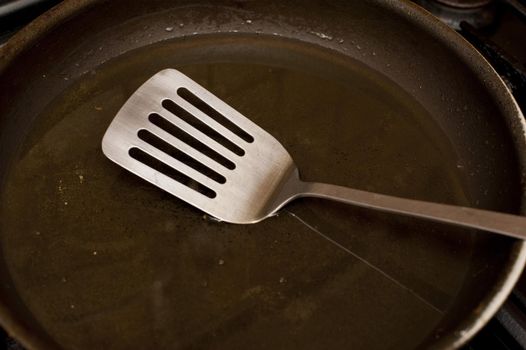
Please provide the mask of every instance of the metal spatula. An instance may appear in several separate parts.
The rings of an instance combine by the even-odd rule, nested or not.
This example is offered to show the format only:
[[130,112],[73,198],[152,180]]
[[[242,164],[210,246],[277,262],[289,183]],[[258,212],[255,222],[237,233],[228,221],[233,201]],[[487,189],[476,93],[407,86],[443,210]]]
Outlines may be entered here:
[[274,214],[289,201],[304,196],[325,198],[369,208],[463,226],[486,230],[522,239],[526,237],[526,217],[394,197],[334,185],[304,182],[300,180],[298,170],[288,152],[275,138],[185,75],[174,69],[166,69],[153,76],[134,93],[120,110],[105,133],[102,143],[103,152],[110,159],[126,169],[222,221],[241,224],[256,223]]

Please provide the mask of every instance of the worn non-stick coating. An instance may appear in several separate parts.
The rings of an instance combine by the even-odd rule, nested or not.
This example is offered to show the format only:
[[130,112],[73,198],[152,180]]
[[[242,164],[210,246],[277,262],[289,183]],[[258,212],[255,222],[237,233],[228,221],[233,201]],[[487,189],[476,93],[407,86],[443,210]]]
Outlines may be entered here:
[[[189,42],[200,36],[221,33],[253,34],[252,39],[244,41],[247,53],[258,50],[249,43],[260,36],[290,39],[329,49],[360,62],[387,80],[392,81],[421,104],[447,136],[468,176],[466,187],[472,206],[516,213],[522,210],[526,195],[523,186],[526,162],[526,140],[523,117],[503,83],[485,61],[461,38],[434,19],[409,3],[396,1],[169,1],[83,0],[65,2],[41,17],[13,38],[0,52],[0,184],[7,182],[7,175],[37,117],[74,82],[109,60],[136,49],[158,42],[179,37]],[[526,254],[523,242],[491,235],[480,233],[475,236],[473,252],[464,283],[432,333],[425,335],[420,346],[442,348],[458,347],[473,335],[495,312],[511,290],[522,269]],[[35,318],[31,310],[24,302],[9,275],[9,269],[2,260],[1,266],[3,279],[0,284],[0,323],[14,336],[29,348],[54,348],[60,345]],[[403,335],[385,334],[390,337]]]

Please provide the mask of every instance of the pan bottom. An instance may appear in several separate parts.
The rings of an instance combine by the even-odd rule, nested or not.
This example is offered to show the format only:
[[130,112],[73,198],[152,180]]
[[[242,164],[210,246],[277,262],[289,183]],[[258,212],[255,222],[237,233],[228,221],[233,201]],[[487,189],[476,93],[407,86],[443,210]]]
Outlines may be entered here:
[[273,37],[234,34],[202,36],[159,43],[118,56],[74,81],[38,116],[10,173],[1,197],[1,245],[6,272],[20,299],[44,331],[64,348],[275,348],[413,348],[429,337],[462,286],[472,253],[473,232],[313,199],[302,199],[286,207],[278,216],[258,224],[243,226],[218,223],[188,205],[135,177],[106,159],[99,148],[102,136],[114,115],[138,86],[157,71],[168,67],[177,68],[221,98],[280,140],[296,161],[304,179],[333,183],[372,191],[446,203],[469,205],[465,187],[466,177],[447,138],[424,108],[395,84],[359,62],[314,45]]

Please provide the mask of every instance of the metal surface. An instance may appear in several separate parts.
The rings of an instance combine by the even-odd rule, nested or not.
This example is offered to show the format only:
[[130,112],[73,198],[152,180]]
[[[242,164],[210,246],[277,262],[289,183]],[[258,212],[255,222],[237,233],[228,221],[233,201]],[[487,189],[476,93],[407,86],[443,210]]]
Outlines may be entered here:
[[0,2],[0,46],[2,46],[9,38],[11,36],[32,20],[53,6],[60,2],[60,0],[32,0],[24,1],[17,0],[15,1],[8,1],[4,3]]
[[414,1],[439,18],[449,26],[459,31],[462,22],[466,22],[477,28],[485,28],[494,24],[497,19],[497,13],[495,3],[494,1],[455,1],[429,0],[416,0]]
[[8,15],[11,15],[16,12],[19,11],[23,10],[31,6],[33,6],[37,4],[42,3],[47,0],[18,0],[16,1],[8,1],[8,2],[4,4],[0,4],[0,18],[4,17]]
[[479,33],[467,23],[463,23],[461,26],[461,34],[468,38],[472,44],[476,46],[479,51],[482,52],[491,63],[496,70],[503,78],[510,90],[513,92],[517,102],[523,109],[526,104],[526,70],[523,65],[517,59],[505,52],[489,39]]
[[433,0],[436,2],[441,3],[445,5],[457,8],[475,8],[485,6],[491,3],[494,0]]
[[[191,79],[175,69],[166,69],[153,76],[134,93],[118,113],[106,132],[102,142],[102,149],[105,155],[116,163],[160,188],[182,199],[221,221],[240,224],[256,223],[275,215],[279,209],[292,200],[301,197],[317,197],[373,209],[488,231],[522,239],[526,239],[526,217],[394,197],[328,184],[301,182],[298,170],[287,150],[271,135]],[[229,169],[195,147],[151,122],[148,118],[156,113],[197,142],[232,162],[236,168]],[[132,156],[133,149],[138,149],[187,177],[187,181],[176,180]],[[216,140],[180,118],[185,111],[216,132]],[[222,139],[230,141],[243,150],[237,154],[216,141]],[[147,131],[158,138],[157,146],[140,137],[141,131]],[[190,158],[182,161],[170,156],[170,149],[180,150]],[[168,99],[183,109],[178,114],[163,107]],[[196,97],[193,104],[178,93],[184,88]],[[195,187],[193,181],[204,186],[212,192],[207,195]],[[212,118],[213,110],[224,117],[223,124]],[[196,100],[210,107],[207,113],[195,105]],[[236,127],[250,136],[242,138],[231,130]],[[210,171],[220,175],[219,180],[210,175]],[[227,122],[232,123],[229,129]]]
[[500,0],[507,5],[515,12],[520,16],[521,16],[523,20],[526,20],[526,5],[525,5],[517,0]]
[[[274,53],[274,62],[300,66],[294,55],[278,56],[279,50],[258,50],[258,42],[286,38],[305,45],[301,51],[311,56],[321,47],[363,64],[357,71],[375,71],[381,78],[375,88],[392,81],[422,106],[447,137],[459,161],[452,167],[466,174],[465,186],[471,203],[481,208],[517,213],[524,202],[525,137],[522,117],[505,86],[488,64],[460,37],[412,5],[396,1],[324,2],[274,2],[156,1],[70,1],[53,10],[11,39],[0,55],[0,76],[8,88],[0,93],[0,169],[0,184],[24,171],[13,169],[34,120],[51,124],[59,118],[69,119],[86,106],[85,90],[96,92],[106,104],[103,110],[83,110],[83,121],[93,120],[95,133],[79,134],[78,143],[67,134],[53,141],[75,151],[93,144],[83,140],[88,134],[95,144],[119,107],[147,76],[166,67],[184,65],[185,54],[208,35],[211,49],[198,57],[205,59],[217,57],[225,47],[233,44],[235,55],[253,63],[259,52]],[[178,341],[174,321],[153,310],[183,310],[194,295],[203,295],[203,290],[180,278],[189,268],[206,266],[213,256],[202,257],[209,244],[230,253],[233,245],[246,254],[246,260],[219,265],[233,270],[225,277],[214,264],[209,271],[223,288],[213,295],[235,300],[240,282],[253,283],[235,266],[261,266],[248,275],[252,280],[290,266],[295,272],[304,261],[312,269],[339,255],[335,251],[321,257],[311,255],[327,248],[305,234],[299,244],[277,256],[267,244],[308,228],[304,225],[271,226],[270,219],[244,230],[213,231],[214,240],[204,240],[202,231],[216,228],[205,221],[183,221],[185,211],[174,202],[159,199],[128,176],[112,173],[113,167],[94,157],[89,166],[106,170],[98,174],[107,185],[83,192],[85,207],[59,203],[53,237],[42,236],[43,247],[29,240],[23,249],[3,246],[3,253],[42,260],[22,271],[2,273],[0,320],[9,332],[30,348],[56,348],[66,343],[77,348],[163,346]],[[321,303],[336,306],[327,315],[363,307],[335,329],[335,320],[328,321],[332,333],[344,326],[356,326],[361,331],[328,336],[310,331],[295,339],[295,333],[279,338],[267,331],[254,338],[275,347],[287,341],[327,341],[367,341],[399,348],[408,343],[435,348],[459,347],[489,320],[505,299],[521,272],[525,257],[524,242],[488,235],[474,235],[472,254],[462,267],[466,274],[431,330],[420,331],[422,312],[405,313],[397,307],[402,299],[383,293],[393,286],[359,263],[351,276],[365,276],[347,293],[340,288],[343,304]],[[363,230],[373,224],[362,212],[345,215],[366,221],[341,221],[346,230],[356,230],[356,235],[337,236],[353,249],[378,253],[367,258],[417,290],[425,286],[413,283],[417,274],[426,284],[456,273],[430,254],[437,251],[458,258],[461,247],[452,230],[388,220],[385,238],[378,229],[366,234]],[[318,153],[317,164],[327,160],[326,169],[301,166],[307,172],[324,174],[329,181],[342,174],[331,167],[356,166],[337,181],[365,189],[381,189],[398,196],[411,188],[381,188],[381,181],[408,170],[397,166],[405,163],[389,161],[417,154],[423,145],[401,150],[390,144],[379,148],[372,139],[350,144],[355,158],[325,158]],[[311,141],[304,135],[324,129],[315,116],[298,107],[288,120],[277,119],[255,95],[250,99],[259,115],[258,123],[296,148],[295,161],[313,159],[305,143]],[[200,347],[234,339],[259,315],[250,309],[252,299],[225,314],[225,303],[218,306],[228,318],[222,328],[221,315],[204,324]],[[96,238],[116,245],[109,255],[80,252],[65,243],[83,242],[87,250]],[[39,207],[55,197],[29,197],[24,210],[35,214],[24,222],[30,226],[41,213]],[[58,174],[39,167],[39,175],[15,188],[30,191]],[[320,75],[336,81],[348,71],[317,63],[306,70],[322,69]],[[180,291],[177,286],[187,288],[177,308],[149,309]],[[331,129],[359,138],[363,129],[331,119]],[[98,69],[114,59],[127,60],[121,67],[128,75],[115,79],[111,71]],[[361,156],[372,158],[381,155],[384,167],[366,169],[351,160]],[[69,265],[75,270],[66,283],[52,288],[60,271],[45,270]],[[360,102],[367,95],[352,100],[373,123],[390,114],[373,113]],[[88,301],[107,303],[102,310],[81,302],[70,308],[65,292]],[[432,182],[413,197],[426,199],[442,194]],[[67,90],[69,105],[45,115],[46,106],[61,100]],[[286,292],[285,297],[312,290],[314,278]],[[180,228],[177,234],[158,231],[169,217]],[[18,289],[12,277],[26,279],[35,277],[32,289]],[[302,124],[304,138],[277,127],[294,120],[295,131]],[[9,236],[15,241],[33,237],[22,225]],[[397,127],[395,122],[377,129],[387,141]],[[246,102],[242,94],[227,102],[241,110]],[[148,60],[136,61],[137,49],[148,46]],[[422,234],[420,249],[408,249],[407,243]],[[277,287],[269,282],[270,289],[293,285],[292,277],[282,284],[278,274]],[[35,303],[26,305],[23,292],[35,292]],[[151,44],[166,43],[168,47],[152,55]],[[315,220],[310,227],[326,234],[323,223]],[[88,77],[104,81],[103,85],[84,84]],[[287,112],[290,106],[275,96],[277,105]],[[305,85],[286,86],[297,95]],[[61,169],[85,158],[60,162]],[[333,114],[314,108],[323,119]],[[426,255],[400,266],[424,250]],[[374,311],[383,316],[368,324]],[[424,234],[439,229],[445,236]],[[106,224],[112,229],[88,229]],[[150,223],[150,229],[141,225],[136,219]],[[49,146],[52,154],[64,148]],[[109,172],[116,176],[110,180],[102,177]],[[431,168],[422,174],[436,173],[437,168]],[[57,183],[43,189],[57,190]],[[376,302],[363,303],[370,295]],[[269,302],[255,305],[273,308]],[[247,85],[239,85],[240,91],[247,91]],[[143,259],[146,254],[158,264]],[[314,210],[307,221],[317,218]],[[347,261],[338,266],[354,267]],[[130,321],[146,320],[138,326]],[[412,184],[423,182],[416,176]],[[245,40],[242,33],[254,35]],[[129,82],[121,88],[116,82]],[[329,270],[319,276],[332,276]]]

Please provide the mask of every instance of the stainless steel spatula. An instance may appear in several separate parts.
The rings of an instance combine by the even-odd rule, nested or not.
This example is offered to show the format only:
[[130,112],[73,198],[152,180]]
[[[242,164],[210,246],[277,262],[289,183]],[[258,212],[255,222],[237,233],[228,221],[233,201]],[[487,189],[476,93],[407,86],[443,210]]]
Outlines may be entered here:
[[153,76],[134,93],[120,110],[105,133],[102,143],[103,152],[110,159],[126,169],[222,221],[241,224],[256,223],[274,214],[288,202],[298,197],[307,196],[325,198],[369,208],[463,226],[486,230],[522,239],[526,237],[526,217],[517,216],[469,208],[432,203],[377,194],[334,185],[304,182],[299,179],[298,171],[291,157],[286,150],[275,138],[185,75],[174,69],[166,69]]

